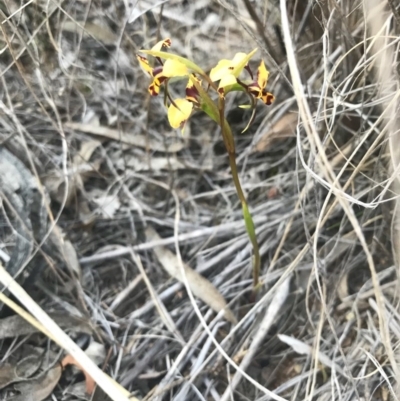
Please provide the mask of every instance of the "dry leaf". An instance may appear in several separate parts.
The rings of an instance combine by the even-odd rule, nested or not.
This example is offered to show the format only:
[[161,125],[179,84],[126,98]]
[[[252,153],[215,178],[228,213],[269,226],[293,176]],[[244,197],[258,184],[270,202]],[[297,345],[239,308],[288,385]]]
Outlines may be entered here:
[[342,302],[346,300],[346,299],[349,295],[349,291],[348,280],[349,273],[347,271],[340,279],[337,288],[337,294],[339,298]]
[[57,355],[51,351],[24,344],[22,347],[18,348],[7,358],[7,362],[0,367],[0,389],[1,389],[13,383],[27,380],[41,368],[42,371],[53,365],[57,358]]
[[16,390],[21,394],[9,397],[7,401],[42,401],[50,395],[57,384],[61,376],[62,370],[61,366],[57,365],[39,377],[35,379],[24,382],[19,383],[14,386]]
[[75,273],[79,279],[82,275],[82,271],[81,268],[75,248],[69,240],[63,240],[62,253],[67,266],[69,270]]
[[7,363],[1,366],[0,367],[0,389],[1,389],[18,380],[18,377],[16,373],[15,366],[16,365],[9,363]]
[[93,200],[98,206],[100,210],[101,214],[103,218],[108,219],[113,218],[117,210],[120,208],[121,204],[117,195],[104,195],[94,198],[93,199]]
[[[74,156],[71,168],[68,171],[68,193],[66,197],[66,206],[70,205],[73,198],[77,191],[83,189],[83,184],[89,175],[100,168],[101,160],[96,160],[90,163],[89,161],[94,151],[101,145],[100,141],[93,140],[82,143],[79,153]],[[52,198],[61,203],[63,202],[65,195],[65,177],[62,171],[54,170],[47,174],[44,180],[47,188]]]
[[[278,335],[279,340],[290,346],[296,353],[303,355],[314,356],[315,352],[311,346],[297,339],[283,334]],[[332,369],[333,368],[339,373],[346,376],[341,368],[326,355],[320,351],[318,354],[318,359],[320,363]]]
[[85,351],[86,355],[97,365],[98,365],[102,364],[105,360],[106,356],[106,350],[104,345],[93,340]]
[[70,205],[73,198],[74,198],[75,192],[77,185],[73,181],[73,179],[68,179],[68,192],[66,196],[65,195],[66,186],[65,185],[65,177],[60,171],[54,170],[48,173],[44,178],[44,183],[47,190],[51,198],[55,200],[59,203],[63,202],[65,197],[65,202],[66,206]]
[[134,399],[127,390],[95,365],[90,359],[47,313],[33,300],[5,269],[0,262],[0,281],[21,304],[26,307],[27,311],[0,292],[2,302],[11,308],[58,345],[69,353],[76,356],[77,360],[96,378],[97,383],[115,400],[123,400]]
[[[82,371],[85,377],[86,387],[86,394],[92,394],[94,390],[96,384],[92,377],[84,370],[81,366],[71,355],[67,355],[61,362],[62,367],[64,368],[69,365],[75,366],[81,371]],[[106,351],[104,345],[93,341],[85,351],[89,358],[97,365],[103,363],[106,357]]]
[[[0,320],[0,340],[6,338],[13,338],[19,336],[24,336],[38,332],[38,329],[34,327],[23,318],[18,315],[8,317]],[[83,333],[92,334],[92,330],[89,324],[81,319],[76,317],[65,315],[65,313],[58,314],[49,314],[52,318],[59,326],[65,330],[71,330]]]
[[[224,315],[225,319],[235,324],[238,322],[232,312],[228,307],[226,301],[212,283],[184,263],[185,272],[190,288],[194,295],[199,298],[217,312],[224,310]],[[152,249],[160,263],[169,274],[177,280],[183,283],[184,279],[182,275],[180,264],[176,255],[167,249],[161,246],[156,246]],[[154,229],[149,226],[146,230],[146,236],[148,240],[159,240],[160,238]]]
[[94,23],[95,22],[75,21],[69,20],[64,23],[62,27],[64,31],[75,33],[81,33],[83,26],[84,28],[83,36],[88,37],[92,37],[97,40],[107,45],[111,45],[115,43],[118,39],[117,35],[113,32],[110,29],[107,25],[102,25]]
[[73,122],[71,123],[66,123],[64,127],[84,132],[88,134],[94,135],[124,143],[130,145],[146,149],[148,146],[152,151],[169,152],[174,153],[183,149],[184,145],[183,143],[177,141],[166,146],[163,142],[158,142],[150,139],[148,140],[145,135],[134,135],[122,132],[102,126],[97,126],[89,124],[82,124]]
[[61,364],[64,369],[66,366],[71,365],[75,366],[80,370],[81,370],[85,377],[86,387],[86,393],[90,395],[91,394],[93,393],[96,384],[92,377],[85,371],[82,367],[71,355],[67,355],[62,361]]
[[294,137],[296,128],[298,121],[298,113],[287,113],[274,124],[272,128],[263,135],[258,142],[254,147],[254,152],[263,152],[269,149],[274,142],[278,140],[282,140],[288,137]]
[[172,318],[166,308],[164,304],[160,300],[158,295],[150,281],[142,264],[141,260],[138,255],[131,251],[131,255],[132,259],[135,263],[143,277],[145,283],[156,308],[159,314],[161,319],[170,332],[174,334],[177,339],[183,344],[185,343],[183,338],[176,326]]
[[70,272],[75,273],[76,277],[81,278],[82,274],[81,268],[75,248],[69,240],[64,238],[64,235],[60,227],[56,225],[52,231],[50,237],[53,243],[58,249]]
[[270,199],[274,199],[279,196],[279,189],[277,187],[274,187],[270,188],[267,192],[267,198]]
[[149,165],[148,161],[133,157],[130,157],[127,161],[126,165],[133,168],[134,171],[146,171],[150,170],[156,171],[165,170],[174,171],[187,168],[184,164],[179,161],[176,157],[169,157],[171,158],[163,157],[151,157],[150,163]]
[[100,146],[101,146],[101,142],[96,140],[91,140],[89,141],[83,142],[79,151],[74,157],[73,161],[73,165],[76,166],[84,165],[85,163],[89,162],[95,150]]
[[[68,396],[73,396],[72,400],[87,400],[86,385],[86,381],[81,381],[83,382],[79,382],[68,385],[68,387],[64,393],[70,395]],[[89,397],[92,399],[93,401],[93,397]]]

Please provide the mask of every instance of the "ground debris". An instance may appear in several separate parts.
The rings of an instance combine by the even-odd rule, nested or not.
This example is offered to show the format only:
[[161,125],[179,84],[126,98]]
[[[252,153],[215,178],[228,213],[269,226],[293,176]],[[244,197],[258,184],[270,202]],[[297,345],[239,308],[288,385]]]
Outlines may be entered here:
[[[348,1],[214,1],[112,0],[93,5],[86,0],[56,2],[7,0],[0,8],[0,258],[11,275],[84,351],[93,343],[102,345],[97,366],[140,401],[225,400],[245,401],[290,400],[395,400],[399,393],[397,347],[400,337],[398,266],[399,245],[398,120],[398,2]],[[252,288],[251,251],[220,130],[196,106],[183,134],[170,128],[164,103],[185,97],[187,75],[168,82],[169,94],[150,97],[148,89],[152,78],[141,71],[135,55],[170,37],[171,51],[195,62],[207,73],[221,61],[258,49],[249,66],[253,72],[262,59],[269,71],[268,88],[277,98],[272,107],[257,106],[253,125],[242,135],[250,115],[247,93],[226,93],[225,112],[234,134],[239,175],[254,220],[261,253],[261,287],[255,293]],[[69,365],[62,373],[58,362],[75,363],[47,338],[0,304],[0,399],[73,401],[79,399],[110,400],[82,371]],[[256,334],[262,332],[264,315],[285,278],[291,277],[287,299],[259,344]],[[193,305],[184,286],[182,266],[195,299]],[[259,79],[245,70],[237,84]],[[149,57],[150,66],[163,68],[158,59]],[[246,360],[244,373],[236,370]]]

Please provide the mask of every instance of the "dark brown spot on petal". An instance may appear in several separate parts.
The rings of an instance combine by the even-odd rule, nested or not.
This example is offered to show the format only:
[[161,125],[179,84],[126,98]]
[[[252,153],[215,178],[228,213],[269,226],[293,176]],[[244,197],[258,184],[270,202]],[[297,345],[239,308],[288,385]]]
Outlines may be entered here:
[[267,105],[271,105],[275,99],[274,95],[268,92],[264,93],[263,92],[262,98],[263,102]]
[[258,84],[256,82],[252,82],[247,88],[248,92],[257,98],[261,98],[263,95],[262,91]]
[[199,94],[197,90],[194,86],[190,87],[186,87],[186,99],[194,103],[198,104],[199,102],[198,103]]
[[148,90],[152,97],[153,96],[157,96],[159,94],[160,90],[160,86],[155,82],[153,82],[153,83],[149,85]]
[[167,77],[163,76],[161,73],[155,76],[154,77],[153,83],[157,86],[161,86],[167,79]]
[[138,54],[136,54],[137,60],[138,58],[139,63],[144,70],[151,76],[153,76],[152,69],[147,58]]

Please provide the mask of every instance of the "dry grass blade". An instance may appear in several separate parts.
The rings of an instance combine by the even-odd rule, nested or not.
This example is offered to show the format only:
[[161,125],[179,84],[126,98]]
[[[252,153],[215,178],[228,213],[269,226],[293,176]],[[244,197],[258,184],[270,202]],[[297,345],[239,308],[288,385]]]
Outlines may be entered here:
[[[244,351],[245,354],[240,365],[240,367],[244,372],[254,359],[259,349],[267,334],[276,320],[286,300],[289,293],[290,278],[287,278],[278,289],[268,307],[259,327],[254,335],[253,340],[248,349]],[[233,377],[230,384],[225,391],[220,401],[229,401],[231,398],[242,377],[241,373],[238,370]]]
[[152,140],[149,141],[145,135],[134,135],[118,131],[107,127],[72,122],[72,123],[64,123],[65,128],[83,132],[89,134],[116,141],[125,144],[155,151],[175,153],[183,149],[185,143],[176,141],[168,145]]
[[[390,360],[397,377],[398,366],[395,362],[386,320],[383,305],[383,297],[376,271],[375,264],[364,234],[352,208],[350,206],[349,197],[343,190],[339,182],[339,177],[336,176],[330,164],[313,120],[310,108],[307,102],[299,71],[292,40],[290,33],[290,29],[287,11],[287,5],[284,0],[280,0],[280,5],[282,20],[282,24],[290,71],[293,81],[293,85],[299,109],[299,113],[312,148],[315,155],[316,164],[318,165],[320,175],[316,174],[302,161],[304,167],[318,180],[329,188],[329,193],[324,202],[320,214],[316,227],[313,246],[314,264],[315,270],[318,264],[317,255],[317,244],[318,236],[330,198],[332,194],[336,195],[338,201],[354,229],[356,233],[366,257],[374,285],[377,300],[380,307],[379,321],[380,329],[384,344]],[[319,280],[318,274],[316,274],[317,282],[321,298],[325,298],[324,290]],[[310,395],[311,397],[315,389],[316,377],[316,373],[314,373]],[[319,331],[317,335],[320,339],[320,331],[322,328],[322,313],[319,324]],[[319,339],[316,343],[316,354],[319,354]],[[326,313],[326,306],[324,302],[321,309]],[[327,181],[322,178],[321,175],[325,177]],[[354,202],[359,202],[355,198]]]
[[154,289],[146,273],[141,261],[140,257],[131,250],[131,256],[134,262],[137,266],[150,293],[156,308],[162,320],[165,325],[176,337],[183,345],[185,342],[183,338],[170,315]]
[[[280,334],[279,333],[278,337],[281,341],[290,346],[296,353],[304,355],[312,356],[314,351],[312,347],[302,341],[286,335]],[[329,357],[325,355],[321,352],[319,352],[316,358],[319,362],[332,369],[334,369],[339,373],[344,376],[346,376],[342,369],[333,362]]]
[[77,21],[68,21],[63,24],[62,29],[74,33],[79,33],[83,31],[85,35],[90,36],[99,41],[107,45],[110,45],[116,43],[119,37],[113,32],[112,32],[108,26],[89,22]]
[[82,367],[110,397],[114,401],[126,401],[131,400],[130,393],[112,379],[96,366],[80,348],[71,339],[40,307],[14,280],[4,269],[0,263],[0,282],[25,306],[32,316],[2,294],[0,292],[0,300],[40,330],[75,359]]
[[[390,155],[390,171],[393,190],[396,195],[395,205],[392,222],[392,249],[395,261],[399,268],[400,262],[400,233],[399,229],[400,217],[400,204],[398,198],[398,194],[400,194],[400,182],[398,176],[400,169],[399,131],[400,123],[398,112],[400,103],[399,99],[398,82],[395,88],[392,83],[397,81],[394,72],[394,61],[396,57],[392,46],[387,47],[387,40],[385,37],[385,26],[388,20],[388,15],[379,3],[379,5],[372,1],[368,0],[366,3],[368,22],[373,35],[373,50],[378,57],[376,65],[377,79],[380,84],[380,88],[379,92],[382,98],[389,99],[382,104],[383,109],[382,113],[389,121],[389,123],[385,122],[388,128],[387,132]],[[381,334],[393,369],[396,376],[397,385],[400,387],[400,370],[392,346],[389,330],[386,320],[380,326],[384,326]],[[377,304],[379,308],[378,316],[386,316],[386,311],[382,302],[383,296],[377,298]],[[382,49],[386,50],[382,54]]]
[[[191,290],[194,295],[199,298],[217,312],[223,311],[225,319],[234,324],[238,323],[236,319],[223,297],[213,284],[208,281],[208,280],[192,269],[186,264],[184,264],[185,274]],[[164,247],[154,246],[153,250],[158,260],[167,273],[184,284],[184,279],[181,272],[179,261],[176,255]],[[160,238],[154,229],[149,226],[146,230],[146,236],[148,240],[159,240]]]
[[123,302],[139,284],[142,281],[143,277],[142,275],[138,275],[135,279],[130,282],[127,287],[118,294],[114,299],[110,306],[110,310],[114,311]]

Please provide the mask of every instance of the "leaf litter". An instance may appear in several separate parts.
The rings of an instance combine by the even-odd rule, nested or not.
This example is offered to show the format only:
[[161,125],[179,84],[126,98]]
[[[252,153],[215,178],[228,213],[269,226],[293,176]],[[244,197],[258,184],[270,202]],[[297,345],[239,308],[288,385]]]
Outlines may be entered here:
[[[181,270],[179,261],[176,255],[164,247],[159,246],[155,246],[153,250],[159,262],[168,274],[182,283],[184,283],[184,279],[183,274],[186,276],[190,289],[195,296],[199,298],[217,312],[223,311],[225,319],[236,325],[237,320],[228,306],[224,298],[212,283],[191,268],[185,263],[183,265],[184,269],[184,273]],[[148,240],[158,240],[160,238],[154,229],[148,227],[146,231],[146,236]]]
[[58,383],[61,376],[62,368],[59,364],[43,374],[39,377],[35,379],[24,382],[19,383],[14,386],[14,389],[20,394],[8,397],[7,399],[11,401],[41,401],[47,398],[51,394]]
[[[323,2],[312,8],[307,2],[233,2],[204,0],[193,2],[144,1],[134,5],[118,0],[97,9],[85,1],[65,1],[62,8],[42,2],[20,4],[10,0],[0,14],[3,40],[1,78],[5,95],[0,106],[0,147],[14,155],[31,175],[30,180],[44,185],[44,193],[27,199],[23,185],[14,194],[0,192],[0,256],[7,264],[18,251],[19,238],[35,238],[15,277],[82,348],[89,339],[106,345],[107,359],[100,366],[137,399],[151,401],[163,399],[227,399],[265,401],[278,396],[287,399],[388,399],[392,387],[397,390],[395,368],[388,360],[388,346],[398,344],[399,328],[396,241],[391,241],[397,226],[391,198],[397,197],[395,167],[387,168],[397,160],[397,128],[390,121],[388,99],[396,106],[398,100],[389,93],[397,81],[396,70],[374,75],[381,59],[389,70],[398,60],[393,56],[399,34],[396,2],[382,3],[370,18],[370,2]],[[274,107],[257,114],[254,126],[244,135],[235,135],[239,167],[261,245],[263,286],[257,295],[251,291],[250,249],[245,241],[243,223],[219,133],[198,114],[194,114],[184,138],[167,127],[162,98],[149,100],[147,85],[136,64],[135,53],[168,36],[181,54],[210,70],[220,60],[257,47],[270,72],[269,85],[278,98]],[[19,318],[0,315],[2,380],[7,397],[51,397],[64,401],[86,398],[86,382],[75,383],[82,376],[69,367],[59,380],[57,366],[44,365],[37,356],[23,357],[16,371],[17,348],[26,343],[45,353],[60,351],[42,335]],[[337,200],[342,196],[320,181],[326,175],[318,160],[321,155],[303,129],[308,122],[314,124],[335,176],[351,201],[354,213],[371,252],[384,302],[375,302],[376,294],[358,236]],[[201,305],[205,323],[228,357],[241,364],[250,346],[252,359],[243,365],[252,383],[213,347],[209,332],[201,325],[185,292],[176,254],[170,250],[176,223],[179,228],[179,246],[193,293]],[[254,333],[264,334],[260,311],[267,310],[281,278],[293,274],[285,305],[262,340]],[[292,82],[287,68],[288,54],[281,37],[283,3],[287,4],[292,42],[301,82]],[[298,115],[292,88],[304,88],[311,115],[310,122]],[[242,132],[246,111],[234,109],[227,96],[226,113],[236,132]],[[377,55],[371,24],[386,17],[385,42]],[[180,221],[176,221],[171,189],[180,197]],[[229,313],[234,326],[214,316],[223,309]],[[166,240],[152,241],[145,231],[151,227]],[[132,247],[140,259],[145,274],[140,273],[130,253]],[[47,218],[43,233],[34,221]],[[71,275],[79,275],[79,287],[71,285]],[[107,400],[97,388],[92,396]],[[55,229],[58,242],[46,233]],[[388,315],[387,327],[378,321]],[[32,207],[41,200],[45,208]],[[233,377],[235,394],[229,393]],[[71,318],[65,311],[82,317]]]
[[12,396],[8,396],[7,399],[16,400],[43,400],[49,395],[57,384],[61,376],[61,367],[57,361],[59,356],[54,352],[39,348],[27,345],[23,345],[12,353],[12,357],[8,361],[0,367],[0,390],[8,386],[12,385],[13,392],[19,393]]

